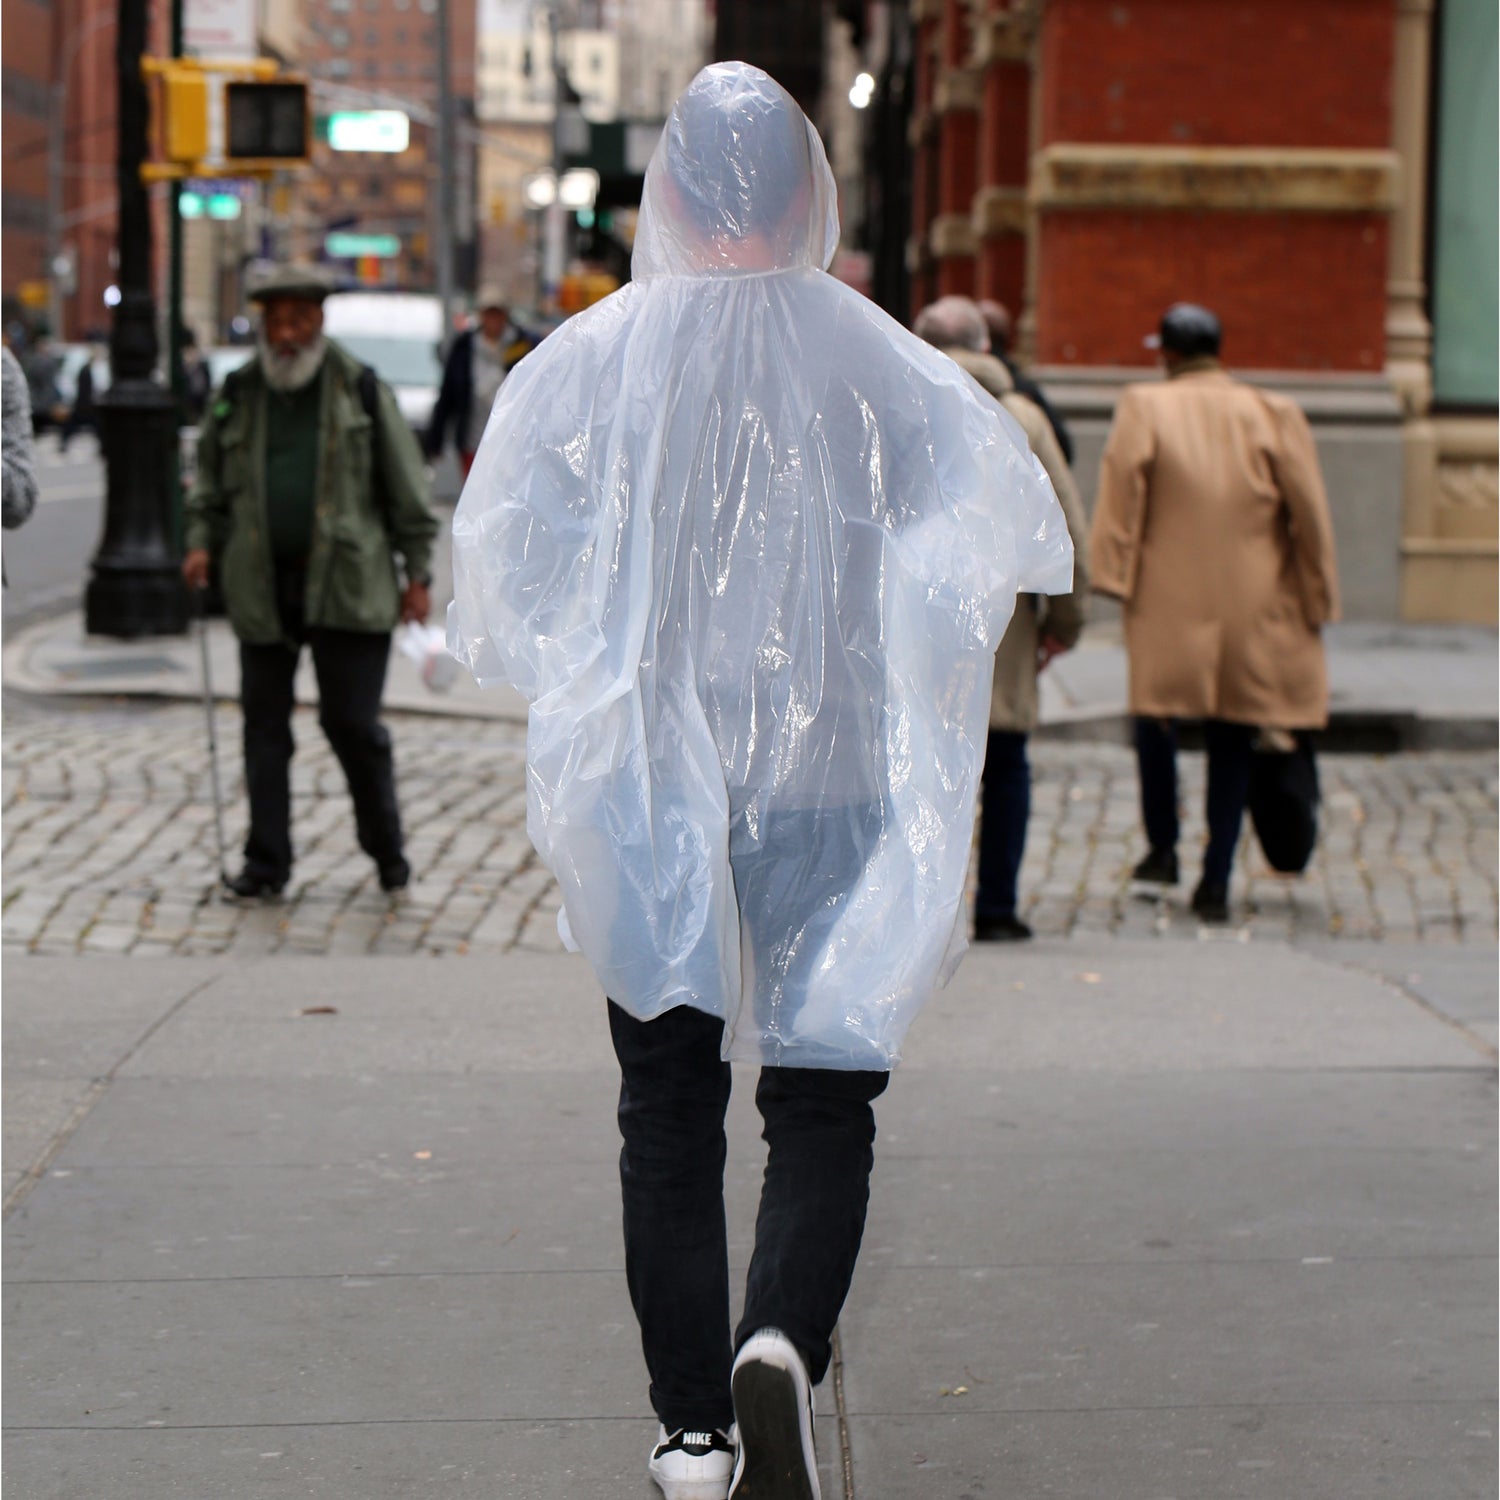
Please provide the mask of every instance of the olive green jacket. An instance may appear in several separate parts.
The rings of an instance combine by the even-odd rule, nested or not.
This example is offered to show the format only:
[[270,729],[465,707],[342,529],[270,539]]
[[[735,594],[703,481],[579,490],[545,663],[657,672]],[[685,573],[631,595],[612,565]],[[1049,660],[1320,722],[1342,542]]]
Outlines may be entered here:
[[[394,555],[400,553],[406,581],[427,578],[438,521],[426,502],[422,453],[387,386],[377,382],[376,422],[365,413],[359,387],[363,365],[330,339],[319,380],[323,383],[313,537],[307,568],[305,621],[308,626],[386,633],[397,624],[401,602]],[[275,572],[266,520],[265,483],[267,389],[258,358],[230,376],[211,406],[200,433],[196,481],[185,505],[185,548],[206,548],[218,562],[228,616],[238,638],[250,644],[272,644],[285,638],[276,603]]]

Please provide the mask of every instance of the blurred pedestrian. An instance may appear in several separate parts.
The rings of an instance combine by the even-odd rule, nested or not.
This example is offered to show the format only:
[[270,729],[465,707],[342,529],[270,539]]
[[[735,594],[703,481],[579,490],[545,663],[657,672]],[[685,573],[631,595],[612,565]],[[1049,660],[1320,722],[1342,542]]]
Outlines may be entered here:
[[[819,136],[788,94],[757,68],[726,62],[702,70],[674,107],[646,176],[630,284],[564,325],[524,362],[502,391],[456,516],[451,646],[481,679],[508,679],[531,701],[528,830],[562,889],[565,939],[583,950],[602,984],[622,1079],[619,1107],[627,1273],[660,1426],[647,1466],[667,1500],[818,1500],[811,1403],[860,1251],[873,1161],[874,1111],[912,1016],[951,969],[968,865],[993,652],[1018,589],[1067,590],[1072,552],[1053,492],[1016,431],[958,368],[824,272],[839,242],[835,185]],[[732,1339],[723,1188],[731,1057],[760,1064],[756,1098],[769,1150],[741,1319]]]
[[1016,389],[1007,367],[989,352],[989,333],[978,305],[963,296],[947,296],[921,311],[913,328],[917,335],[947,353],[1016,420],[1053,484],[1075,548],[1072,592],[1056,596],[1018,595],[1014,614],[996,653],[980,804],[978,884],[973,918],[976,941],[1023,941],[1032,937],[1032,929],[1017,915],[1018,882],[1030,812],[1031,780],[1026,744],[1038,718],[1037,676],[1055,656],[1074,648],[1082,631],[1087,605],[1086,522],[1076,483],[1042,409]]
[[0,440],[0,460],[3,464],[3,501],[0,505],[0,519],[7,530],[19,527],[31,516],[38,498],[29,397],[25,375],[7,343],[0,355]]
[[986,298],[977,304],[982,315],[989,335],[990,353],[1003,364],[1016,390],[1043,412],[1066,462],[1070,465],[1074,462],[1074,444],[1065,420],[1052,404],[1040,385],[1022,371],[1012,356],[1013,325],[1011,315],[1005,304]]
[[1172,885],[1179,879],[1176,721],[1203,720],[1207,752],[1207,845],[1191,908],[1206,922],[1227,922],[1229,881],[1246,803],[1256,729],[1292,731],[1317,729],[1328,722],[1328,686],[1321,628],[1338,617],[1339,595],[1332,523],[1311,430],[1294,400],[1233,380],[1220,363],[1221,330],[1218,317],[1202,306],[1180,303],[1168,309],[1149,345],[1160,348],[1166,382],[1128,385],[1121,395],[1103,458],[1090,544],[1094,589],[1122,601],[1143,815],[1150,850],[1133,871],[1138,881]]
[[482,287],[476,300],[478,323],[455,338],[446,360],[438,397],[431,417],[424,444],[427,456],[434,461],[441,457],[451,428],[463,478],[467,479],[494,402],[508,373],[533,346],[533,341],[511,322],[507,297],[497,285]]
[[200,425],[207,410],[212,391],[212,377],[208,362],[198,344],[196,335],[191,327],[184,325],[181,334],[183,374],[183,414],[186,426]]
[[103,352],[90,344],[76,378],[73,403],[59,433],[59,450],[65,453],[73,438],[80,432],[88,429],[98,438],[98,428],[93,368],[95,362]]
[[[422,458],[389,388],[323,332],[323,300],[332,287],[317,266],[284,265],[273,270],[250,295],[262,310],[257,357],[227,378],[201,429],[195,485],[186,507],[184,578],[190,588],[204,588],[215,561],[231,625],[240,641],[244,753],[251,816],[243,870],[229,885],[236,897],[259,898],[280,893],[292,869],[289,776],[294,679],[302,645],[309,646],[318,679],[321,725],[342,767],[353,799],[359,845],[375,861],[382,890],[398,891],[408,884],[389,733],[378,720],[392,632],[398,620],[422,622],[429,612],[430,555],[437,522],[425,500]],[[397,556],[406,581],[397,585]]]
[[39,332],[21,357],[28,388],[33,434],[38,434],[58,425],[65,417],[58,385],[61,362],[50,336],[45,332]]

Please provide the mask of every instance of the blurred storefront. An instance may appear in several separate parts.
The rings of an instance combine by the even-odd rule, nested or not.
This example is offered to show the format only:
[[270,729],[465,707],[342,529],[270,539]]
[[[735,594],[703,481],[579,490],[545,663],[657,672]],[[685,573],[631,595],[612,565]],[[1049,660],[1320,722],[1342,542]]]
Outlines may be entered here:
[[[1018,316],[1018,344],[1080,429],[1079,478],[1090,491],[1117,392],[1154,362],[1141,340],[1172,300],[1204,301],[1223,316],[1226,361],[1240,373],[1296,394],[1313,420],[1335,508],[1350,617],[1494,622],[1496,615],[1496,5],[1486,0],[1046,0],[912,0],[888,50],[881,97],[910,87],[911,211],[905,261],[910,309],[948,291],[1000,299]],[[902,279],[877,241],[876,285],[888,294]]]

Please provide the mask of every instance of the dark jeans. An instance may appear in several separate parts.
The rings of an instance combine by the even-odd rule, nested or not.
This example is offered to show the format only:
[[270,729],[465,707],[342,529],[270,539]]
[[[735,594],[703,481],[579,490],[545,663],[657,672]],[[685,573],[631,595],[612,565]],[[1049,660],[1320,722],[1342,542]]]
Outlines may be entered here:
[[288,877],[293,861],[290,827],[290,762],[295,748],[291,725],[294,679],[302,643],[310,647],[319,685],[319,722],[341,765],[354,803],[358,843],[382,869],[402,860],[402,836],[395,787],[391,738],[378,719],[391,641],[388,634],[304,627],[302,605],[303,573],[286,568],[278,576],[278,602],[284,627],[298,643],[297,650],[281,645],[240,645],[244,759],[250,808],[250,828],[245,847],[246,872],[279,883]]
[[975,917],[982,921],[1015,916],[1018,876],[1024,852],[1031,797],[1031,783],[1026,733],[991,730],[988,736],[986,756],[982,776],[980,806],[978,883],[975,906]]
[[831,1357],[830,1340],[853,1275],[864,1228],[875,1131],[872,1102],[887,1087],[888,1073],[765,1067],[755,1092],[768,1152],[742,1320],[731,1344],[723,1175],[726,1156],[724,1120],[731,1089],[731,1068],[719,1058],[722,1022],[690,1007],[678,1007],[649,1022],[639,1022],[610,1001],[609,1024],[623,1075],[617,1116],[624,1143],[620,1159],[627,1280],[641,1331],[654,1408],[667,1430],[728,1428],[734,1420],[729,1382],[733,1352],[759,1328],[777,1327],[798,1346],[814,1383],[822,1379]]
[[[1248,795],[1252,748],[1257,730],[1253,726],[1209,719],[1203,723],[1207,763],[1206,814],[1209,838],[1203,861],[1202,879],[1206,884],[1228,886]],[[1179,837],[1177,764],[1177,733],[1174,721],[1136,718],[1135,731],[1143,820],[1151,848],[1174,851]]]

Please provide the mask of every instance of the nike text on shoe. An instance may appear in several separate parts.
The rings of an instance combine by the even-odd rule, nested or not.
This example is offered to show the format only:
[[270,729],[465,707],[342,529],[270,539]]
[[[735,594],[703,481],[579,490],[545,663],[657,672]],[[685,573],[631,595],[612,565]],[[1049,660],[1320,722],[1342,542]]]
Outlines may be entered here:
[[731,1383],[740,1449],[729,1494],[733,1500],[821,1500],[814,1445],[812,1392],[805,1364],[792,1342],[776,1329],[761,1329],[740,1350],[733,1367]]
[[667,1500],[726,1500],[734,1459],[733,1443],[724,1432],[679,1430],[669,1435],[662,1425],[648,1464],[648,1472]]

